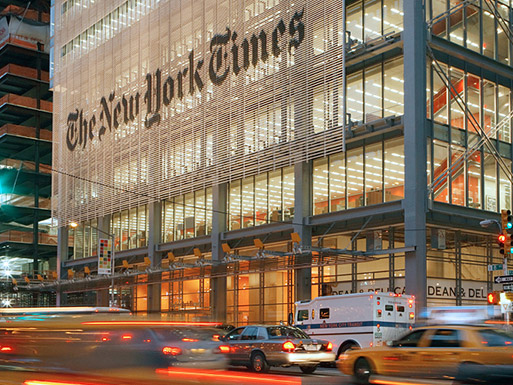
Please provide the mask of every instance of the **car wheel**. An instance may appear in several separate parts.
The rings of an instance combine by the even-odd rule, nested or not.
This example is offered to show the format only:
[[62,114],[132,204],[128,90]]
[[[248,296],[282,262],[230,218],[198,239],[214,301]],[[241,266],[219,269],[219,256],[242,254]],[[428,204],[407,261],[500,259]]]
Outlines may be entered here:
[[268,363],[267,362],[263,353],[257,352],[252,355],[251,362],[251,367],[254,372],[261,373],[266,373],[268,372],[270,368]]
[[354,376],[357,384],[369,384],[369,379],[372,373],[372,370],[370,364],[368,360],[364,358],[358,358],[354,366]]
[[358,346],[357,344],[349,342],[349,343],[346,342],[340,347],[337,353],[336,360],[337,361],[339,360],[340,356],[341,355],[343,354],[354,347]]
[[311,374],[317,369],[318,365],[300,365],[299,367],[303,373],[307,374]]

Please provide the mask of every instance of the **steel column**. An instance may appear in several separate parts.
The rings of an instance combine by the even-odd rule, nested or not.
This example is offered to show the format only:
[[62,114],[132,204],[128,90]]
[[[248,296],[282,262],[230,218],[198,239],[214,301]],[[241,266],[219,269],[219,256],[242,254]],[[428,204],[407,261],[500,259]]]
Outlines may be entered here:
[[403,34],[404,42],[404,112],[405,194],[404,205],[405,227],[405,246],[413,246],[416,250],[405,253],[405,271],[406,293],[416,295],[418,308],[424,307],[427,301],[426,230],[427,177],[426,172],[426,78],[426,39],[425,6],[423,1],[405,1],[404,6],[404,30]]

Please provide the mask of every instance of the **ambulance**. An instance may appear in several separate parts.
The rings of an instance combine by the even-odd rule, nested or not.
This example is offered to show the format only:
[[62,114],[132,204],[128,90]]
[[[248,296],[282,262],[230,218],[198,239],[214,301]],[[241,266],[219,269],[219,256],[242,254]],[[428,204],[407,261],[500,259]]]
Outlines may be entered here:
[[342,295],[321,296],[309,301],[302,301],[296,302],[295,314],[291,318],[294,325],[306,332],[309,336],[330,341],[333,345],[333,350],[338,358],[340,354],[353,347],[366,347],[381,346],[389,341],[397,340],[413,328],[415,321],[415,296],[381,292],[368,292]]

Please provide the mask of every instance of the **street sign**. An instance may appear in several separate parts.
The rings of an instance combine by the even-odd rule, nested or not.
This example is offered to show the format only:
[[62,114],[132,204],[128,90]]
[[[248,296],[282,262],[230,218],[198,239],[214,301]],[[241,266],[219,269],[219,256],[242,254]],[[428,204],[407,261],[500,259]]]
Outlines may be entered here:
[[503,290],[506,292],[513,292],[513,284],[504,284],[503,286]]
[[496,271],[503,270],[503,264],[490,264],[492,265],[488,265],[488,271]]
[[498,276],[494,278],[495,283],[506,283],[513,282],[513,275],[508,275],[506,276]]

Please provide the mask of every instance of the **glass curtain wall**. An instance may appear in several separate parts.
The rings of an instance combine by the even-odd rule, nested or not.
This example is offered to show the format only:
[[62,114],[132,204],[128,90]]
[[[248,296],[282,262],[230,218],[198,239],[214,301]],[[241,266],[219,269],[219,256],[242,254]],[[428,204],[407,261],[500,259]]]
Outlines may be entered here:
[[73,255],[72,259],[79,259],[93,256],[97,256],[98,248],[98,233],[97,228],[98,224],[97,219],[80,223],[76,228],[70,228],[70,239],[73,239]]
[[404,156],[403,137],[371,144],[367,144],[361,147],[349,150],[345,153],[336,154],[331,156],[314,160],[313,169],[313,211],[314,215],[343,210],[351,208],[397,200],[404,198]]
[[[433,155],[433,161],[428,172],[429,183],[433,183],[433,200],[474,208],[496,211],[508,206],[502,205],[510,201],[511,191],[511,184],[493,155],[482,145],[469,155],[465,150],[480,141],[479,127],[485,131],[490,137],[509,144],[511,140],[511,121],[506,118],[510,112],[511,89],[505,84],[500,84],[499,80],[487,79],[457,68],[442,64],[442,69],[451,80],[453,89],[465,102],[468,109],[467,115],[456,102],[455,98],[440,79],[440,75],[432,68],[429,78],[432,84],[428,86],[428,115],[433,117],[433,140],[428,145],[428,153]],[[510,150],[501,151],[502,158],[510,165],[509,155]],[[509,171],[511,166],[505,166]],[[500,144],[496,148],[502,148]]]
[[112,215],[110,232],[115,235],[115,250],[117,251],[126,250],[134,248],[138,248],[147,246],[149,229],[148,214],[148,205],[143,205],[138,207],[116,213]]
[[[359,123],[367,123],[385,117],[402,115],[404,111],[404,98],[403,57],[398,57],[347,75],[347,111],[352,122]],[[341,116],[343,99],[342,84],[340,79],[326,79],[324,83],[313,87],[313,100],[312,123],[314,132],[319,132],[333,128],[343,121]]]
[[[505,64],[510,65],[509,53],[511,46],[507,36],[510,31],[504,31],[502,24],[511,29],[510,13],[511,0],[493,0],[466,2],[459,0],[428,0],[427,7],[427,19],[433,21],[431,30],[432,34],[443,38]],[[500,18],[494,16],[495,11],[499,14]]]
[[261,174],[236,181],[231,182],[228,187],[228,230],[234,230],[256,226],[264,224],[292,220],[294,213],[294,167],[287,167],[282,169],[271,172]]
[[192,193],[182,195],[163,201],[162,214],[162,238],[163,242],[168,242],[210,234],[212,229],[212,187],[207,189],[199,190]]

